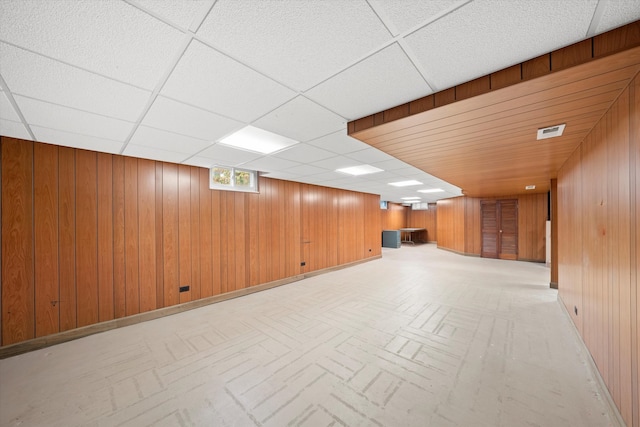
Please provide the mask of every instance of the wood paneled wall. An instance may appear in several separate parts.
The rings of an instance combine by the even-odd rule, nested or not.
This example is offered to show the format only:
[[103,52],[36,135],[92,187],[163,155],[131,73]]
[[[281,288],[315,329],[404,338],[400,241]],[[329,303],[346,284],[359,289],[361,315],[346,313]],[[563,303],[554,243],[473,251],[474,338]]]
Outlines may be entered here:
[[386,210],[381,209],[381,230],[398,230],[396,229],[407,227],[407,217],[409,209],[401,204],[393,203],[389,202]]
[[407,227],[426,228],[427,232],[427,240],[430,242],[437,242],[437,203],[429,203],[429,210],[413,210],[408,207],[407,216]]
[[548,198],[546,193],[508,196],[496,198],[485,198],[459,197],[437,201],[437,237],[438,246],[456,252],[468,255],[481,255],[481,225],[480,204],[481,200],[504,199],[518,199],[518,260],[545,262],[546,256],[546,222],[548,214]]
[[[1,343],[6,345],[227,292],[381,255],[379,196],[265,178],[260,180],[260,193],[244,193],[209,190],[207,169],[75,149],[2,137],[0,141],[2,230],[1,241]],[[188,292],[179,292],[179,287],[187,285]]]
[[640,344],[638,337],[640,330],[638,275],[640,264],[640,216],[638,212],[640,184],[640,77],[636,77],[560,170],[558,177],[558,222],[559,294],[583,339],[627,425],[640,427],[640,366],[639,362]]

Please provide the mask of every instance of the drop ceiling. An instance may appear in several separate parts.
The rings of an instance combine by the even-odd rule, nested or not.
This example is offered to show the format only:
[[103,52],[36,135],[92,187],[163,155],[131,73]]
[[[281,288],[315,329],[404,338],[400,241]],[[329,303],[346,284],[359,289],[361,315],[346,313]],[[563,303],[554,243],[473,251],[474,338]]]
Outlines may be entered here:
[[[436,177],[433,170],[418,168],[347,135],[348,122],[459,84],[640,19],[638,1],[579,0],[555,2],[551,9],[547,0],[455,1],[390,0],[280,1],[236,0],[121,0],[83,1],[0,0],[0,135],[93,150],[205,167],[221,164],[251,168],[264,172],[265,176],[378,194],[381,199],[400,202],[402,197],[421,196],[424,203],[461,194],[460,188]],[[267,156],[223,146],[218,141],[249,124],[301,142],[290,148]],[[351,178],[334,170],[367,163],[385,171]],[[424,183],[419,187],[395,188],[387,183],[414,179]],[[442,188],[440,193],[416,193],[427,188]]]

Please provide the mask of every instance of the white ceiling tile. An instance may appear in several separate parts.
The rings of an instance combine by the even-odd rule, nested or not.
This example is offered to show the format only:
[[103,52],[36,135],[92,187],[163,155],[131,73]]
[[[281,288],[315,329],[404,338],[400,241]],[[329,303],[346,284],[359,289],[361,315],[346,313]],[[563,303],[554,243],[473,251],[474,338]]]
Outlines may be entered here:
[[268,174],[264,174],[266,178],[270,178],[284,180],[292,181],[296,180],[299,176],[295,174],[287,173],[282,171],[278,171],[276,172],[269,172]]
[[548,0],[515,1],[493,0],[479,2],[472,2],[412,34],[405,39],[427,73],[427,77],[437,91],[445,89],[507,67],[526,59],[533,58],[584,38],[594,12],[598,0],[568,0],[554,3],[551,8]]
[[144,88],[151,89],[156,86],[164,71],[173,59],[184,35],[178,31],[124,2],[113,0],[89,1],[57,1],[23,0],[21,1],[0,1],[0,14],[2,21],[0,28],[0,39],[71,64]]
[[308,142],[308,144],[331,151],[337,154],[344,154],[365,149],[370,146],[365,143],[347,135],[346,126],[344,129]]
[[203,157],[195,156],[187,159],[182,162],[184,164],[205,168],[207,168],[207,169],[212,167],[216,164],[215,160],[209,158]]
[[276,79],[298,90],[305,90],[335,73],[390,39],[390,35],[373,11],[365,1],[318,2],[290,0],[284,1],[219,0],[197,35],[242,61]]
[[284,172],[295,175],[302,176],[309,176],[322,173],[326,173],[326,169],[316,167],[308,165],[302,165],[289,168],[284,171]]
[[314,174],[310,179],[312,178],[313,182],[320,184],[344,178],[345,175],[334,171],[327,171],[318,174]]
[[395,159],[386,160],[374,163],[371,165],[380,168],[386,171],[393,171],[407,168],[408,166],[407,164],[399,160],[394,158]]
[[4,119],[10,121],[21,122],[21,120],[15,109],[7,97],[4,91],[0,91],[0,119]]
[[161,129],[190,136],[192,137],[214,142],[230,133],[243,127],[243,123],[194,107],[160,96],[156,99],[142,122],[142,124]]
[[629,22],[635,21],[640,19],[640,2],[637,0],[618,0],[614,1],[608,1],[604,3],[605,7],[604,12],[597,26],[596,31],[598,34],[623,25]]
[[254,160],[264,155],[238,149],[219,144],[216,144],[197,154],[200,157],[205,157],[213,159],[218,164],[229,166],[234,166]]
[[74,133],[93,136],[124,142],[131,131],[133,127],[133,123],[107,117],[45,102],[19,96],[15,96],[15,100],[27,122],[31,125],[35,125],[52,129],[56,129]]
[[343,116],[352,119],[363,117],[388,108],[408,102],[415,99],[432,93],[430,88],[397,43],[388,47],[308,91],[306,95]]
[[160,161],[175,163],[180,163],[184,161],[187,156],[183,153],[168,151],[151,147],[132,144],[128,144],[124,150],[123,155]]
[[423,22],[427,22],[450,9],[464,3],[464,0],[431,0],[427,1],[421,0],[404,0],[400,2],[396,0],[370,0],[374,7],[382,16],[394,35],[398,34],[415,27]]
[[27,140],[31,140],[31,136],[25,127],[22,122],[7,120],[0,118],[0,135],[8,137],[23,139]]
[[333,171],[337,169],[349,167],[354,166],[358,166],[363,164],[362,162],[343,156],[337,156],[313,162],[312,165]]
[[253,125],[266,130],[283,135],[298,141],[307,141],[322,136],[340,129],[345,128],[346,124],[345,119],[337,115],[302,96],[298,96],[265,116],[256,121]]
[[198,24],[201,19],[211,6],[215,0],[173,0],[169,1],[147,0],[135,0],[136,3],[155,14],[160,18],[184,29],[192,28],[192,24]]
[[114,141],[93,136],[82,135],[38,126],[30,126],[37,140],[41,142],[70,147],[109,153],[115,154],[119,152],[123,145],[121,141]]
[[78,109],[126,120],[133,121],[137,120],[149,97],[150,92],[111,80],[14,47],[0,42],[1,73],[11,92],[22,95]]
[[300,165],[300,163],[284,159],[268,156],[254,160],[248,162],[242,165],[251,169],[260,171],[265,172],[274,172],[279,170],[283,170],[289,168]]
[[393,157],[375,148],[370,147],[364,150],[359,151],[347,154],[346,156],[350,158],[356,159],[364,163],[369,164],[393,159]]
[[302,163],[309,163],[334,156],[334,153],[303,143],[299,143],[285,150],[273,154],[272,156]]
[[248,123],[265,114],[295,96],[295,92],[283,86],[197,41],[193,41],[167,81],[162,90],[162,94],[228,117]]
[[210,142],[204,140],[198,139],[183,135],[169,132],[145,126],[139,126],[136,130],[131,139],[129,144],[148,147],[161,150],[192,155],[202,150],[210,145]]

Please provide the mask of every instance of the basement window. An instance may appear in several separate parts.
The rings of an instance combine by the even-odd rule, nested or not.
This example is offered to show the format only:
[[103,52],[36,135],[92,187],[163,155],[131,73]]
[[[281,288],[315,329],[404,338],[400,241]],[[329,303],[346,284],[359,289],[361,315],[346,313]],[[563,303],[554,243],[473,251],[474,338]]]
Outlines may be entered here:
[[258,175],[257,171],[217,165],[210,169],[210,181],[209,185],[210,189],[246,192],[258,192]]

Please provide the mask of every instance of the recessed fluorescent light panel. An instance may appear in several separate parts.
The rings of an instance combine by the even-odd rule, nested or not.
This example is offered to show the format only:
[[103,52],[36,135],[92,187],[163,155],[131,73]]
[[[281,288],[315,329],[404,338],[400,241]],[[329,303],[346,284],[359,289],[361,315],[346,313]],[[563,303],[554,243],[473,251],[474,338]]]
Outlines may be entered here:
[[413,197],[403,197],[400,199],[405,200],[419,200],[422,198],[415,196],[411,196]]
[[220,140],[219,143],[225,145],[253,152],[264,154],[269,154],[297,144],[299,142],[292,139],[261,129],[251,126],[246,127]]
[[566,124],[562,124],[558,125],[552,126],[546,128],[538,129],[537,134],[537,140],[539,140],[551,138],[558,137],[562,135],[565,128]]
[[390,183],[388,184],[390,185],[398,187],[402,187],[418,185],[422,185],[423,183],[416,180],[409,180],[407,181],[402,181]]
[[338,169],[335,171],[352,175],[356,176],[375,173],[384,171],[382,169],[369,165],[359,165],[361,166],[356,166]]
[[442,189],[437,188],[435,189],[430,189],[418,190],[418,192],[423,193],[433,193],[444,192],[444,190]]

